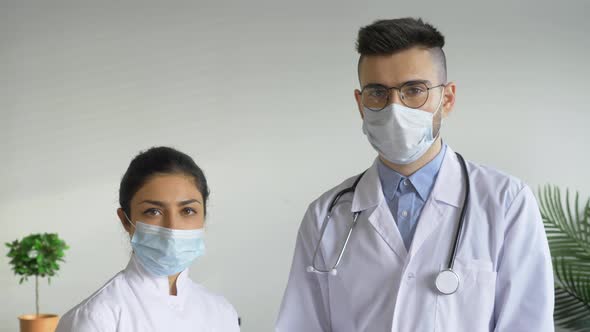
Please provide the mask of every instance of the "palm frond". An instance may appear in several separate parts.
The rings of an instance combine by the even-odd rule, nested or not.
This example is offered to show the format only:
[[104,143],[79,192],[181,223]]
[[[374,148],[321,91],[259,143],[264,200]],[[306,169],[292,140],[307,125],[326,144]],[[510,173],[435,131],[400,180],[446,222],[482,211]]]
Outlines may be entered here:
[[568,189],[564,200],[558,187],[545,186],[539,193],[540,210],[547,235],[553,262],[555,278],[555,309],[554,316],[556,324],[574,331],[590,331],[590,199],[584,206],[580,206],[578,192],[572,200]]
[[574,201],[574,208],[573,212],[569,189],[566,193],[565,201],[562,200],[561,193],[558,187],[546,186],[543,191],[539,191],[541,213],[545,227],[551,251],[553,257],[571,257],[578,258],[586,262],[590,261],[590,201],[589,199],[584,208],[580,210],[579,201],[579,196],[577,192]]
[[555,293],[555,308],[554,317],[555,323],[559,326],[567,329],[572,332],[585,332],[590,331],[590,320],[589,309],[587,305],[565,290],[560,288],[556,288]]

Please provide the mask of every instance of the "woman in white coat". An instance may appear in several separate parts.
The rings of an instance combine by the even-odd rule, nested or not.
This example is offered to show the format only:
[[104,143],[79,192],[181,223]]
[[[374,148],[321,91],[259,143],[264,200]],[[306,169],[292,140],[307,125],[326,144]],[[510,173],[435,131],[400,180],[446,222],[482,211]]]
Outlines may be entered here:
[[120,207],[117,212],[121,223],[130,236],[133,251],[128,266],[92,295],[63,316],[56,332],[165,331],[239,331],[238,318],[235,310],[224,298],[209,291],[189,278],[188,269],[192,262],[204,253],[203,229],[209,192],[205,176],[201,170],[188,155],[167,147],[156,147],[140,154],[132,161],[121,182],[119,195]]

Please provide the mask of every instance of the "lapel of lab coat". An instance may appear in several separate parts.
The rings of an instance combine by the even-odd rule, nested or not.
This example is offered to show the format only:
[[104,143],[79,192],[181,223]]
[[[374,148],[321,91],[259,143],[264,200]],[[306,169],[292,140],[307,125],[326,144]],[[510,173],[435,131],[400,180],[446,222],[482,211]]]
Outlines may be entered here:
[[461,165],[454,151],[448,146],[447,150],[433,189],[425,205],[419,218],[415,234],[410,247],[410,257],[414,257],[428,237],[444,222],[455,222],[447,219],[452,209],[456,209],[462,206],[465,188]]
[[[465,188],[460,164],[457,157],[451,148],[447,147],[443,162],[431,194],[423,208],[410,249],[410,257],[414,256],[428,237],[436,229],[449,213],[449,208],[461,208]],[[352,213],[360,211],[364,213],[370,213],[368,220],[380,236],[402,261],[406,261],[408,254],[399,231],[392,216],[383,194],[382,187],[379,179],[376,160],[359,182],[355,191],[351,208]]]
[[369,212],[368,219],[371,225],[386,243],[396,254],[400,258],[402,262],[406,260],[407,252],[403,240],[389,209],[387,202],[383,194],[381,183],[378,176],[377,163],[376,159],[372,166],[368,169],[359,182],[355,191],[351,208],[352,213],[360,211],[364,214]]

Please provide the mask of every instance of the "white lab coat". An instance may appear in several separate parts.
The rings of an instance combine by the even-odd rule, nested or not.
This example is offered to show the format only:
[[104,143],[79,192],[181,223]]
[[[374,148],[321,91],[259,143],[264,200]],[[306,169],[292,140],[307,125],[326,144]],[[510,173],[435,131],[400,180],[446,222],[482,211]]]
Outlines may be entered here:
[[525,331],[545,332],[554,331],[552,314],[554,301],[552,265],[547,240],[536,200],[530,189],[519,180],[483,166],[467,162],[471,186],[469,206],[454,269],[460,278],[460,287],[454,295],[440,295],[433,284],[437,273],[447,265],[463,201],[465,186],[460,163],[454,152],[448,148],[433,190],[422,211],[409,252],[405,247],[382,191],[375,162],[359,182],[355,193],[345,195],[336,207],[323,239],[318,259],[318,267],[332,267],[352,219],[352,212],[362,210],[336,276],[307,273],[329,203],[337,192],[352,185],[356,176],[345,181],[310,204],[299,229],[291,271],[276,325],[277,332],[354,331],[436,332]]
[[238,324],[238,317],[233,307],[223,297],[214,294],[189,279],[187,270],[181,273],[177,280],[177,286],[178,296],[169,296],[168,277],[156,277],[145,271],[133,254],[128,266],[94,294],[72,309],[61,318],[56,332],[145,332],[184,331],[231,332],[240,330]]

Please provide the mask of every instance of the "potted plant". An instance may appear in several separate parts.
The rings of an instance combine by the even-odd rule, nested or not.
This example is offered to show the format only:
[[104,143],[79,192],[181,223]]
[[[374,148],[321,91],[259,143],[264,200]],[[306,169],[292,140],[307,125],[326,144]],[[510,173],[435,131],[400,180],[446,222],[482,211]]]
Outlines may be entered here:
[[579,205],[579,196],[576,192],[575,198],[571,199],[569,191],[566,191],[565,200],[563,200],[559,188],[547,186],[539,193],[540,208],[547,235],[553,263],[555,279],[555,306],[554,317],[556,325],[574,331],[590,331],[590,199],[583,205]]
[[47,314],[40,314],[39,307],[39,277],[48,277],[48,283],[55,276],[60,267],[58,262],[63,262],[64,251],[69,248],[63,240],[59,238],[57,234],[32,234],[25,237],[21,240],[16,240],[5,245],[9,248],[8,256],[14,273],[20,277],[19,283],[21,284],[31,276],[35,276],[35,296],[36,310],[35,314],[23,315],[19,317],[21,332],[51,332],[55,331],[59,319],[57,315]]

